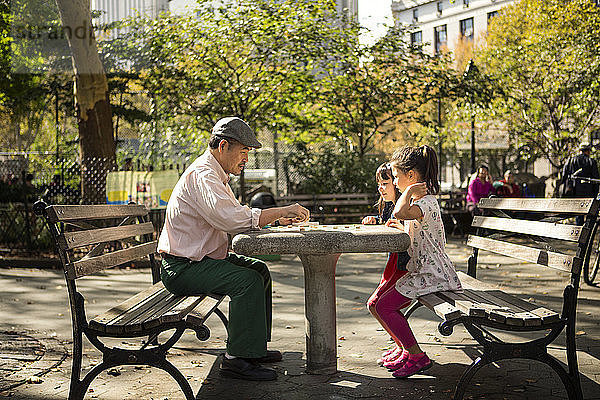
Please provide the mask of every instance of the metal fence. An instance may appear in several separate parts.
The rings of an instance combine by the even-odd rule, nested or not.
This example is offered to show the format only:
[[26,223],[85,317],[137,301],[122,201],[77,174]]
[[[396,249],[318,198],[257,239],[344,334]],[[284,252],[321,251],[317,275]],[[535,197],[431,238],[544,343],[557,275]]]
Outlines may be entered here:
[[[0,153],[0,256],[52,252],[51,240],[42,220],[32,212],[33,204],[41,198],[48,204],[91,204],[106,203],[108,199],[106,189],[108,171],[118,170],[141,171],[175,171],[178,177],[201,152],[181,152],[176,162],[169,162],[164,157],[158,162],[140,157],[127,160],[121,153],[121,163],[109,163],[105,160],[87,160],[83,163],[75,156],[58,157],[53,153]],[[250,158],[246,166],[248,170],[269,170],[275,172],[271,184],[266,185],[258,181],[248,178],[245,185],[246,201],[250,201],[252,194],[266,189],[272,192],[276,197],[291,194],[305,178],[294,166],[288,164],[288,157],[298,151],[293,144],[273,143],[250,153]],[[164,209],[158,208],[156,204],[132,199],[145,204],[151,209],[150,216],[158,234],[164,222]],[[240,195],[240,182],[233,179],[232,186],[236,194]],[[339,179],[335,175],[329,179]],[[86,191],[93,193],[86,196]]]

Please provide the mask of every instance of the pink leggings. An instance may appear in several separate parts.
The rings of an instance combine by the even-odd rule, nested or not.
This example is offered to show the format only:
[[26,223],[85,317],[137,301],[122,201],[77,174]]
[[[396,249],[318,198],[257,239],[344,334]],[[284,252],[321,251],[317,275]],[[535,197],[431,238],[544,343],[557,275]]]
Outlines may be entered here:
[[399,310],[406,307],[411,303],[411,299],[408,298],[399,293],[393,285],[375,301],[374,310],[369,308],[376,313],[375,317],[379,319],[386,331],[392,336],[396,343],[407,349],[415,345],[417,342],[412,331],[409,326],[408,322],[404,316]]

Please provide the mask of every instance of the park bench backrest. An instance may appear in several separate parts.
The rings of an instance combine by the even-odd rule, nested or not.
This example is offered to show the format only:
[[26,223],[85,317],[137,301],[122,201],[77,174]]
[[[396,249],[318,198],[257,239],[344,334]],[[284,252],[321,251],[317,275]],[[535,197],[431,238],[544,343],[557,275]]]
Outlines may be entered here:
[[[131,204],[132,205],[91,205],[81,206],[63,205],[45,206],[42,211],[48,222],[51,233],[57,244],[57,250],[62,262],[67,280],[73,280],[149,256],[154,284],[159,280],[159,268],[154,256],[157,243],[151,238],[154,231],[152,223],[148,221],[148,210],[142,205]],[[116,243],[120,243],[119,249],[114,248]],[[77,257],[75,250],[84,256]],[[41,209],[42,205],[36,206]]]
[[[566,310],[575,306],[581,270],[591,232],[598,214],[598,200],[590,198],[574,199],[546,199],[488,198],[480,200],[479,206],[485,215],[473,217],[472,227],[477,228],[477,233],[468,237],[467,244],[473,247],[474,252],[468,263],[468,275],[476,277],[478,250],[484,250],[512,257],[519,260],[569,273],[570,279],[565,288],[564,298],[563,318],[574,317],[574,309]],[[585,216],[584,226],[576,226],[573,218],[577,216]]]

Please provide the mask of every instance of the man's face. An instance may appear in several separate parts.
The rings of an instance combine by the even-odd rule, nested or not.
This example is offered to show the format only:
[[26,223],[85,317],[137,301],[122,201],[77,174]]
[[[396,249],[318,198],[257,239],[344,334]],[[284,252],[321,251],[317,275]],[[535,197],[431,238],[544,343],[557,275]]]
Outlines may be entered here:
[[240,175],[245,166],[248,161],[248,156],[249,152],[252,148],[233,141],[223,140],[219,146],[222,156],[223,168],[227,174]]

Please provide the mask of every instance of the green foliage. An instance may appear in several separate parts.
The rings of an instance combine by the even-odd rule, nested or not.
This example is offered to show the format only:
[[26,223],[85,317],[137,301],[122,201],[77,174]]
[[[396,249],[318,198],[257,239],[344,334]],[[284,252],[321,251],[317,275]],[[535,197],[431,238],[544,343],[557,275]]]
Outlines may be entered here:
[[323,44],[338,28],[332,28],[335,12],[330,1],[294,1],[274,2],[265,0],[253,1],[237,1],[235,7],[221,7],[215,9],[212,1],[200,1],[194,15],[176,16],[165,14],[160,18],[151,20],[140,17],[128,22],[131,30],[128,37],[104,44],[104,53],[110,55],[115,72],[124,58],[129,60],[138,77],[129,84],[155,96],[157,105],[151,117],[165,121],[173,131],[186,131],[191,128],[206,136],[216,121],[224,115],[236,115],[243,118],[256,128],[272,127],[277,115],[290,105],[289,98],[295,93],[302,92],[315,79],[312,73],[317,67],[316,63],[327,58]]
[[369,155],[361,157],[359,153],[346,143],[338,141],[330,141],[317,146],[298,143],[298,151],[289,155],[286,161],[291,175],[301,176],[302,180],[291,190],[295,193],[309,193],[313,194],[334,193],[376,193],[377,187],[375,176],[375,171],[380,164],[386,161],[383,155]]
[[129,86],[151,94],[157,103],[154,110],[146,115],[159,122],[160,128],[151,132],[172,132],[158,140],[165,144],[174,133],[185,135],[195,131],[195,137],[187,143],[203,143],[214,123],[224,115],[236,115],[246,119],[254,128],[276,131],[279,138],[289,141],[317,141],[329,138],[349,138],[361,156],[371,151],[379,139],[394,132],[398,123],[415,119],[417,110],[433,98],[446,95],[449,77],[448,59],[428,56],[421,48],[408,45],[404,39],[407,32],[404,28],[393,28],[384,39],[373,45],[362,45],[357,38],[362,28],[355,21],[339,16],[331,0],[297,1],[241,0],[233,7],[215,7],[212,1],[200,1],[194,15],[176,16],[165,14],[160,18],[152,20],[139,17],[127,22],[131,33],[124,39],[103,43],[106,65],[112,65],[112,71],[117,73],[125,58],[138,76],[127,80]]
[[39,32],[41,23],[45,30],[59,25],[56,6],[53,2],[13,0],[0,2],[0,147],[6,150],[29,151],[48,151],[53,146],[55,139],[53,123],[54,111],[55,97],[59,95],[59,106],[61,113],[73,109],[72,92],[72,84],[69,86],[69,77],[49,72],[58,69],[58,65],[65,62],[64,53],[51,48],[44,52],[37,48],[28,40],[16,40],[13,35],[23,31],[30,32]]
[[443,57],[433,57],[424,52],[421,46],[410,46],[406,41],[407,31],[405,27],[391,28],[386,36],[373,45],[362,45],[357,39],[360,29],[356,22],[348,21],[344,34],[337,37],[338,42],[333,46],[329,58],[335,61],[329,67],[324,69],[304,100],[313,104],[304,114],[305,119],[309,121],[309,129],[315,138],[325,136],[351,139],[360,156],[372,151],[377,143],[384,137],[396,132],[399,124],[418,120],[420,108],[438,97],[448,95],[446,89],[452,76],[448,74],[448,59]]
[[593,131],[600,129],[598,114],[600,107],[600,9],[589,0],[523,0],[505,8],[490,26],[487,39],[487,47],[478,54],[477,62],[494,84],[501,88],[503,95],[493,103],[490,113],[491,117],[504,120],[515,142],[515,147],[523,149],[526,153],[543,155],[556,167],[560,167],[580,141],[588,140]]

